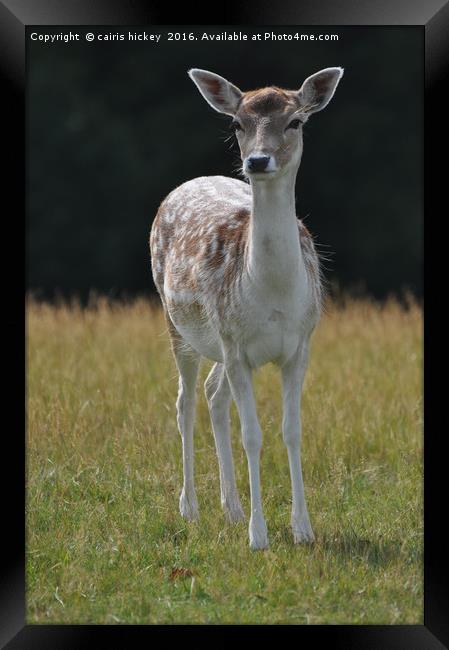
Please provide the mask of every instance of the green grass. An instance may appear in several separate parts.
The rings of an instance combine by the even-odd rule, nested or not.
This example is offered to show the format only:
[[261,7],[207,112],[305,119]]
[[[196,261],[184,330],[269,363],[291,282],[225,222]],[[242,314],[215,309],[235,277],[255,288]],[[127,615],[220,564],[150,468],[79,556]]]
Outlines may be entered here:
[[[249,550],[246,524],[228,525],[220,508],[218,469],[205,398],[200,389],[196,431],[196,480],[201,522],[187,524],[177,512],[182,477],[181,446],[175,418],[177,379],[161,312],[142,300],[128,306],[99,301],[88,309],[28,303],[27,388],[27,619],[29,623],[195,623],[410,624],[423,622],[422,503],[422,312],[414,303],[405,311],[391,300],[383,308],[368,302],[349,301],[343,310],[330,304],[314,336],[303,401],[303,471],[310,515],[317,541],[313,546],[293,546],[289,526],[291,499],[287,457],[280,430],[281,414],[280,383],[275,367],[267,366],[257,373],[255,385],[264,440],[261,466],[263,499],[271,546],[267,552]],[[237,476],[244,512],[250,511],[246,463],[234,406],[232,434]],[[204,364],[201,375],[204,380],[209,364]]]

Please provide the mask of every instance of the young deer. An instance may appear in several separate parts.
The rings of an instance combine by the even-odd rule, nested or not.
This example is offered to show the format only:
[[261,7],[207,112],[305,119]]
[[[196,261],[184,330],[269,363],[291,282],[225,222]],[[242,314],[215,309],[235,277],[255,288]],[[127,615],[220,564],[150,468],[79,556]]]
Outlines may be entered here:
[[314,538],[305,501],[300,454],[301,433],[300,399],[308,358],[309,338],[320,316],[321,290],[319,261],[310,234],[295,213],[295,181],[302,154],[302,127],[311,114],[324,108],[331,99],[343,74],[341,67],[323,69],[307,78],[300,89],[295,91],[272,87],[244,92],[220,76],[201,69],[191,69],[188,73],[207,102],[217,111],[231,116],[240,149],[244,173],[250,183],[222,176],[199,177],[184,183],[172,191],[161,203],[151,230],[150,243],[154,280],[162,301],[179,375],[177,419],[182,440],[184,481],[179,503],[182,516],[190,520],[198,518],[198,508],[194,484],[194,460],[193,437],[196,385],[199,363],[202,356],[215,362],[205,384],[220,470],[221,503],[230,521],[244,520],[236,485],[230,437],[229,411],[232,397],[237,405],[249,471],[251,506],[249,536],[251,548],[261,549],[269,546],[262,506],[259,469],[262,435],[257,416],[251,371],[269,362],[277,364],[281,369],[283,401],[283,437],[288,453],[293,497],[291,523],[295,543],[312,542]]

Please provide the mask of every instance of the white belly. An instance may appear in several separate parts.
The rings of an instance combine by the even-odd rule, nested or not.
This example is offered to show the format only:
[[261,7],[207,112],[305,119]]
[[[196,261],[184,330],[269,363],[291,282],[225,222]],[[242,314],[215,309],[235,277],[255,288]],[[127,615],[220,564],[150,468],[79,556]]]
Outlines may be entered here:
[[[238,326],[233,329],[232,323],[227,323],[227,345],[232,347],[235,355],[251,367],[256,368],[271,362],[282,365],[294,355],[303,337],[313,326],[307,318],[307,314],[301,310],[296,310],[293,314],[291,309],[280,309],[278,303],[275,307],[271,306],[258,307],[254,309],[248,308],[243,317],[238,319]],[[220,332],[212,327],[210,323],[205,322],[201,326],[176,319],[175,312],[172,318],[180,334],[199,354],[214,361],[224,362],[223,344]]]
[[[202,356],[218,362],[224,362],[224,352],[225,348],[233,356],[245,362],[252,368],[257,368],[271,361],[281,366],[293,356],[304,338],[308,337],[316,323],[318,315],[316,304],[312,299],[303,274],[281,288],[268,286],[267,281],[261,289],[249,281],[242,286],[241,293],[238,300],[231,301],[229,309],[224,309],[218,318],[218,310],[209,308],[206,300],[202,303],[202,295],[198,296],[199,309],[204,311],[202,316],[190,311],[189,300],[184,307],[179,299],[170,315],[178,331],[188,344]],[[209,319],[207,313],[212,313],[214,317]]]

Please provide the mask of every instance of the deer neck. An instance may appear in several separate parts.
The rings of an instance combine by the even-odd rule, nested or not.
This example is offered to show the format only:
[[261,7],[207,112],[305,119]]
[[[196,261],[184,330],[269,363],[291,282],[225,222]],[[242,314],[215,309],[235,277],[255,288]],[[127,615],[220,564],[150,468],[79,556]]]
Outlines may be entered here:
[[267,289],[271,287],[276,290],[280,288],[286,289],[298,281],[303,263],[302,259],[295,206],[295,185],[297,169],[272,180],[251,180],[252,194],[252,209],[250,223],[248,251],[248,273],[252,281]]

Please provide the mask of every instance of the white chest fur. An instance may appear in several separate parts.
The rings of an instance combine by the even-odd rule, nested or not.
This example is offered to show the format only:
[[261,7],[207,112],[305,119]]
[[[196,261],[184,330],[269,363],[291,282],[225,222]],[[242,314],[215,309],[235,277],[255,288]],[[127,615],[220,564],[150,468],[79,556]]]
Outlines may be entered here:
[[294,355],[304,335],[308,333],[313,326],[311,303],[308,293],[307,284],[303,282],[302,277],[298,275],[296,282],[288,284],[283,288],[274,288],[259,295],[256,289],[253,295],[247,296],[245,313],[243,317],[243,328],[240,323],[240,331],[236,330],[234,340],[238,348],[238,356],[247,362],[250,367],[256,368],[270,362],[282,365]]

